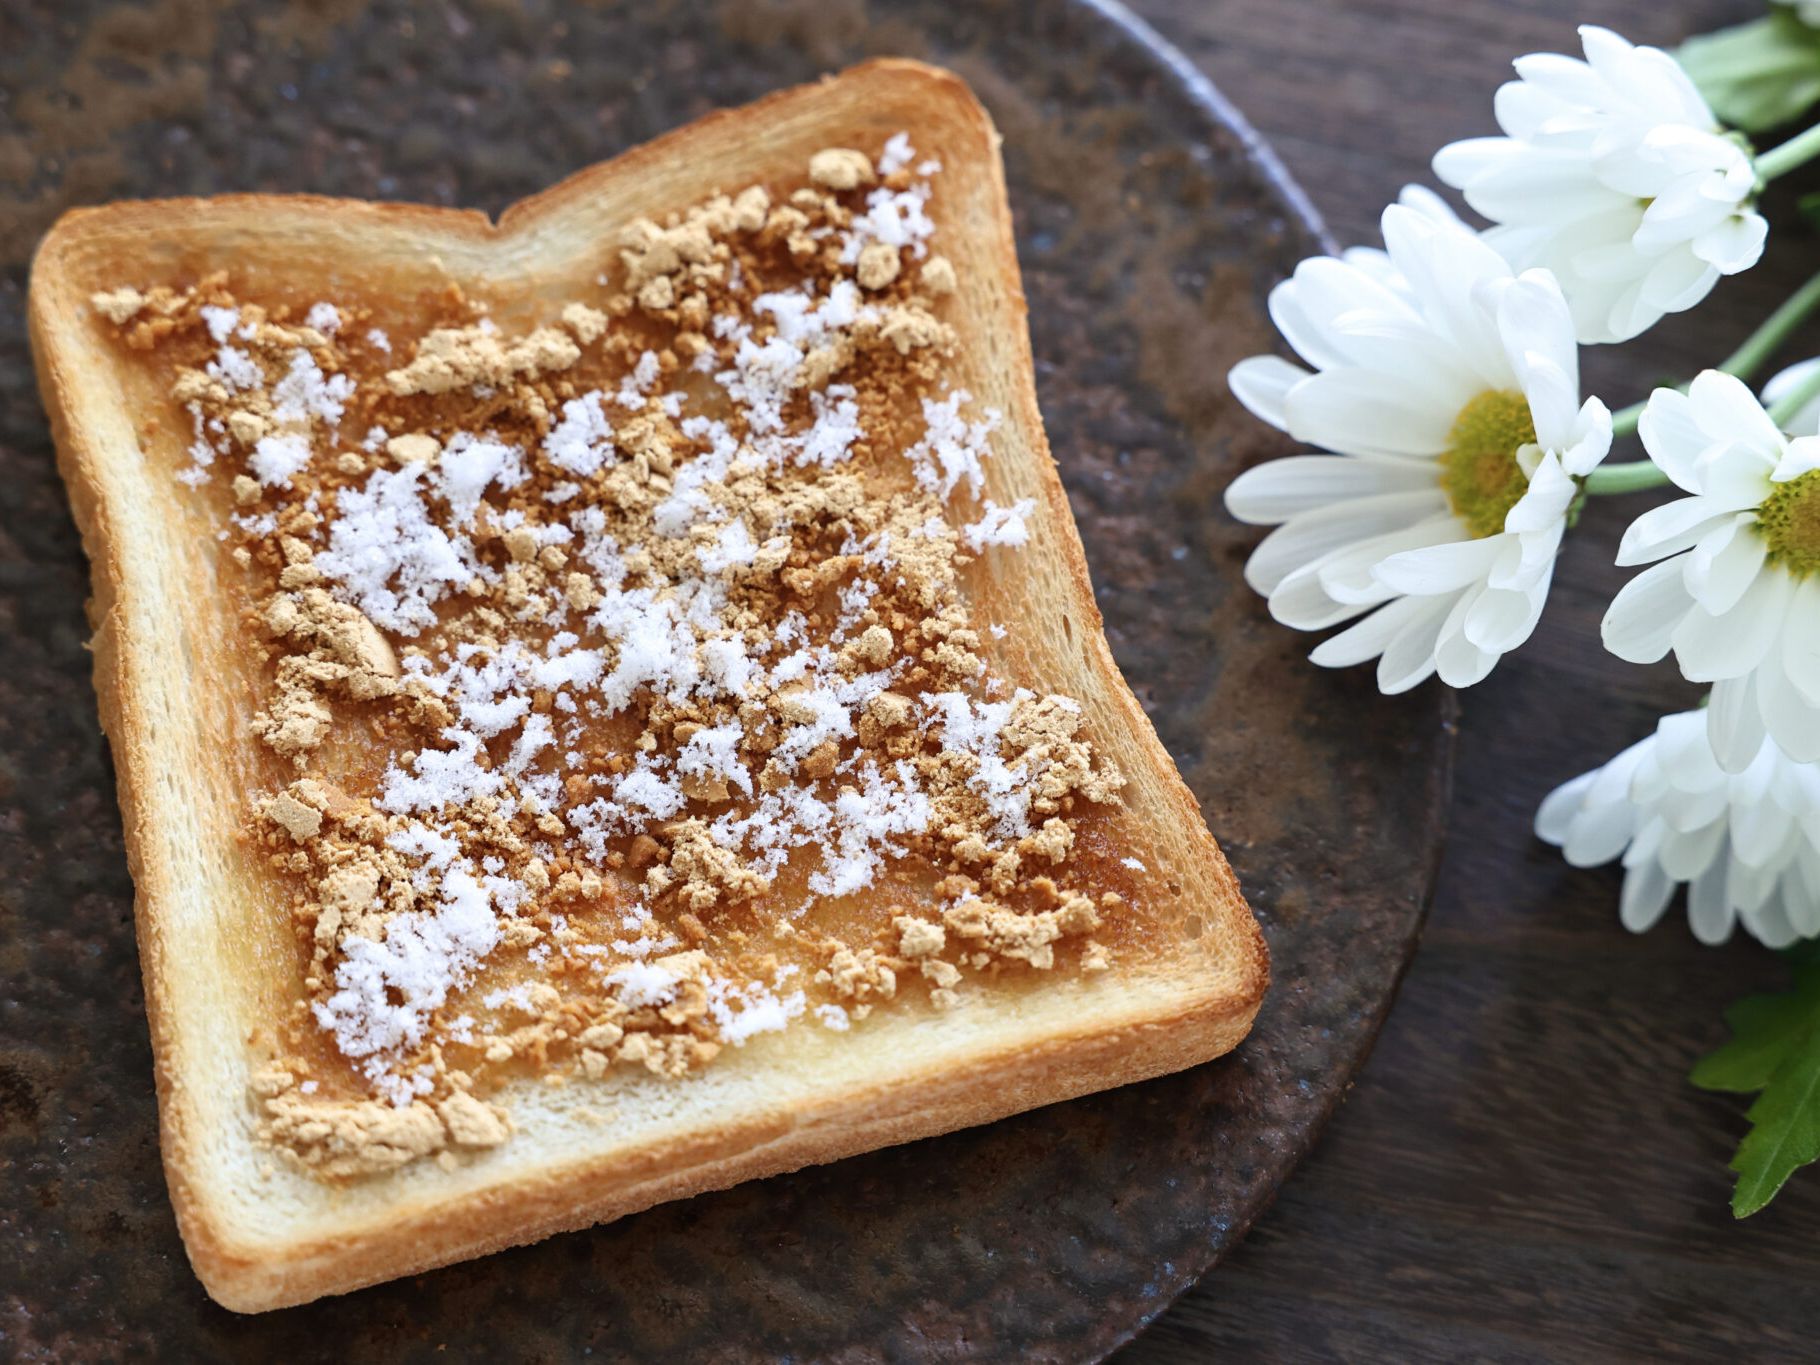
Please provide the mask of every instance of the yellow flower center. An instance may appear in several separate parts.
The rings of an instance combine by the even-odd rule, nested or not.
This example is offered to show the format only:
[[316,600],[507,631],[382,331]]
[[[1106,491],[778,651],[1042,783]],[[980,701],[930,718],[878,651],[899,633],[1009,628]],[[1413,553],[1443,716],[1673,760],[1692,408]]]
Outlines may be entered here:
[[1535,427],[1526,398],[1518,391],[1487,390],[1472,398],[1458,415],[1441,458],[1441,486],[1455,515],[1466,525],[1474,539],[1502,533],[1506,516],[1528,489],[1528,476],[1517,460],[1518,449],[1536,442]]
[[1770,493],[1758,510],[1756,528],[1767,542],[1767,559],[1799,578],[1820,570],[1820,470],[1813,470],[1785,482],[1774,484]]

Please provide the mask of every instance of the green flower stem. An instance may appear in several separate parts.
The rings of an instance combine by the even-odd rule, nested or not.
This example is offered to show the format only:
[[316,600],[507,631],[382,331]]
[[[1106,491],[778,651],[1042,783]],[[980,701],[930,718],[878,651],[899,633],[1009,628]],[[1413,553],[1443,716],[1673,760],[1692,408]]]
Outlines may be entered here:
[[1816,273],[1768,317],[1718,368],[1748,381],[1786,341],[1793,332],[1820,304],[1820,273]]
[[[1815,277],[1763,324],[1723,366],[1726,371],[1744,377],[1757,368],[1820,299],[1820,276]],[[1667,475],[1650,460],[1603,465],[1592,472],[1583,483],[1584,491],[1590,495],[1625,493],[1663,486],[1669,482]],[[1820,368],[1807,380],[1769,408],[1769,416],[1781,427],[1799,410],[1820,395]],[[1613,426],[1615,435],[1633,434],[1645,404],[1632,405],[1613,416]]]
[[[1781,347],[1793,333],[1820,305],[1820,272],[1817,272],[1767,318],[1716,368],[1746,381],[1750,380]],[[1647,404],[1647,399],[1633,404],[1613,414],[1613,431],[1617,438],[1635,434],[1641,416]]]
[[1755,167],[1760,181],[1767,183],[1796,168],[1820,154],[1820,125],[1816,125],[1755,157]]
[[1665,485],[1669,482],[1668,475],[1650,460],[1642,460],[1604,465],[1592,471],[1584,481],[1583,490],[1590,495],[1617,494],[1645,490]]
[[1804,406],[1820,394],[1820,368],[1815,373],[1769,408],[1769,414],[1779,427],[1785,427],[1788,420]]

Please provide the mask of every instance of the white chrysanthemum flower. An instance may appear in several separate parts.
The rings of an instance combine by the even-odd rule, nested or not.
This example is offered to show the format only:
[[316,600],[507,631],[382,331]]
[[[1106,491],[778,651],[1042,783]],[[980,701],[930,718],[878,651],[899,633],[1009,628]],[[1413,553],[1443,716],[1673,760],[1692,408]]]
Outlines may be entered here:
[[[1762,405],[1768,409],[1804,388],[1820,369],[1820,355],[1797,363],[1779,372],[1764,385],[1761,396]],[[1808,400],[1782,421],[1783,429],[1794,435],[1812,435],[1820,432],[1820,394]]]
[[1794,762],[1766,739],[1741,773],[1729,774],[1718,765],[1709,743],[1705,716],[1697,711],[1665,716],[1653,735],[1550,793],[1537,812],[1536,831],[1542,839],[1561,847],[1568,862],[1586,868],[1622,856],[1625,872],[1620,911],[1624,926],[1639,933],[1657,923],[1678,885],[1687,884],[1690,925],[1699,940],[1713,945],[1728,938],[1737,919],[1763,943],[1777,948],[1820,933],[1820,767]]
[[1541,270],[1514,278],[1506,262],[1461,224],[1394,204],[1383,215],[1384,260],[1307,259],[1269,297],[1273,321],[1314,373],[1273,355],[1245,359],[1230,374],[1231,389],[1252,412],[1288,434],[1337,454],[1306,454],[1267,463],[1240,476],[1227,491],[1227,507],[1241,521],[1279,526],[1253,553],[1245,573],[1276,619],[1297,629],[1320,630],[1371,613],[1311,654],[1317,665],[1346,666],[1379,657],[1378,684],[1386,693],[1406,690],[1436,672],[1452,686],[1470,686],[1531,634],[1549,589],[1556,552],[1582,479],[1610,450],[1611,416],[1597,398],[1579,401],[1577,353],[1567,306],[1553,277]]
[[1617,562],[1624,566],[1660,561],[1625,585],[1606,612],[1602,632],[1607,649],[1630,662],[1655,663],[1672,649],[1686,678],[1715,685],[1707,714],[1713,749],[1727,771],[1740,772],[1756,757],[1766,731],[1798,762],[1820,761],[1820,437],[1787,438],[1740,379],[1708,370],[1696,378],[1687,394],[1660,388],[1652,395],[1638,428],[1647,451],[1673,482],[1692,496],[1673,500],[1640,516],[1623,535]]
[[1750,268],[1761,256],[1768,225],[1753,207],[1758,187],[1753,159],[1738,137],[1726,134],[1692,81],[1670,55],[1656,48],[1637,47],[1603,27],[1581,27],[1586,61],[1549,53],[1524,56],[1514,63],[1520,79],[1499,88],[1495,113],[1506,136],[1459,141],[1442,148],[1432,163],[1439,179],[1463,192],[1470,206],[1498,225],[1484,235],[1518,270],[1538,266],[1553,270],[1572,304],[1579,338],[1586,343],[1623,341],[1704,298],[1718,278]]

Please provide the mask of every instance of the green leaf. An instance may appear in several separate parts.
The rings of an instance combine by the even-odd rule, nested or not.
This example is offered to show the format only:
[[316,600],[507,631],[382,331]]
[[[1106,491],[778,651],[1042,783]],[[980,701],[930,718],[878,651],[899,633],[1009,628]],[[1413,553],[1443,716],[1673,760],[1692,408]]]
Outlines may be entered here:
[[1792,123],[1820,101],[1820,31],[1802,22],[1789,7],[1779,6],[1767,17],[1750,23],[1691,38],[1674,54],[1715,111],[1725,123],[1747,132],[1759,132]]
[[1789,1055],[1798,1050],[1804,1034],[1813,1029],[1820,1014],[1820,1000],[1810,999],[1799,991],[1785,995],[1755,996],[1738,1001],[1724,1015],[1733,1032],[1733,1039],[1700,1061],[1689,1076],[1692,1083],[1701,1089],[1751,1095],[1763,1089]]
[[1753,1127],[1741,1143],[1730,1167],[1738,1176],[1732,1203],[1735,1217],[1748,1217],[1768,1204],[1795,1170],[1820,1158],[1820,1048],[1815,1047],[1810,1033],[1807,1046],[1786,1060],[1746,1114]]
[[1743,1219],[1767,1205],[1795,1170],[1820,1158],[1820,966],[1809,951],[1797,955],[1794,989],[1786,994],[1754,996],[1740,1001],[1725,1014],[1734,1037],[1694,1067],[1691,1083],[1708,1090],[1760,1094],[1745,1115],[1751,1126],[1730,1164],[1738,1177],[1732,1201],[1734,1215]]

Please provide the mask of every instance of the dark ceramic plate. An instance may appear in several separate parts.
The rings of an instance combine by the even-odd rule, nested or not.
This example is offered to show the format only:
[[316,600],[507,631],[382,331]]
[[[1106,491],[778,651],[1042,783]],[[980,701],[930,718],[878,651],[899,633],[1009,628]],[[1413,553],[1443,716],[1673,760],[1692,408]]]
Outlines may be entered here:
[[[1438,691],[1387,704],[1363,675],[1325,675],[1300,661],[1307,642],[1271,625],[1239,576],[1252,536],[1220,511],[1219,490],[1244,465],[1279,448],[1224,392],[1227,366],[1271,342],[1262,304],[1269,285],[1320,242],[1307,206],[1239,118],[1184,60],[1111,3],[914,0],[604,7],[478,0],[434,4],[8,1],[0,15],[0,226],[0,983],[0,1347],[25,1356],[395,1360],[487,1354],[543,1359],[1094,1357],[1138,1330],[1242,1234],[1304,1152],[1366,1054],[1418,932],[1440,835],[1450,719]],[[887,52],[941,61],[968,78],[1002,128],[1046,420],[1084,536],[1113,648],[1232,859],[1273,946],[1275,984],[1253,1035],[1236,1055],[1193,1072],[649,1212],[613,1225],[308,1307],[246,1320],[212,1306],[186,1267],[164,1188],[119,820],[83,651],[86,574],[29,370],[21,307],[29,247],[61,208],[108,198],[260,189],[500,207],[571,172],[708,111]]]

